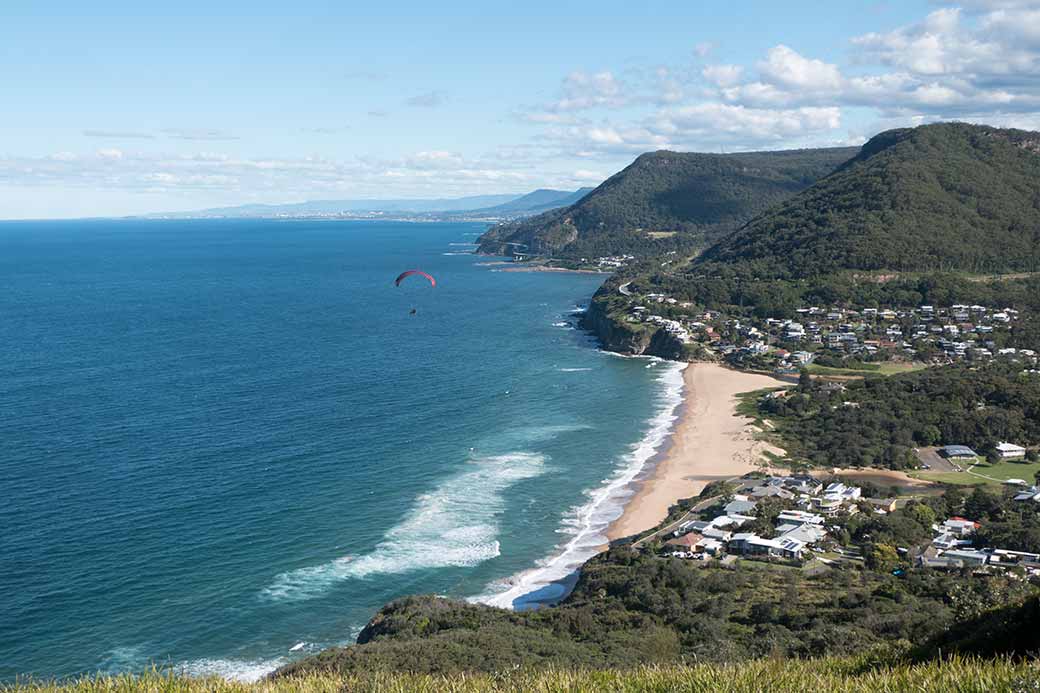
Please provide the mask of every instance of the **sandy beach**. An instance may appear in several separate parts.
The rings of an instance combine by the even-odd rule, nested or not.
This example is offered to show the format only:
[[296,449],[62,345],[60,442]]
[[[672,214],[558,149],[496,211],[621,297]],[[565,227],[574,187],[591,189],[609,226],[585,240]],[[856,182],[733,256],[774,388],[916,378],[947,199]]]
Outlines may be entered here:
[[612,540],[632,535],[657,525],[667,516],[668,508],[680,499],[696,496],[711,481],[731,478],[753,470],[770,446],[754,438],[757,429],[750,425],[750,420],[736,414],[736,395],[764,388],[791,385],[769,376],[737,371],[712,363],[694,363],[684,371],[684,402],[668,445],[625,508],[623,514],[608,528],[607,537]]

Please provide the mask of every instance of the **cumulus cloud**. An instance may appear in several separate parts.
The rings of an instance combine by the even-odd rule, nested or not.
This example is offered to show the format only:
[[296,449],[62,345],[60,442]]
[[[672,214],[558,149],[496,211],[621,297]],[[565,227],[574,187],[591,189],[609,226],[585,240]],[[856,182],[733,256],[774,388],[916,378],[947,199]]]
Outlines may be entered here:
[[[610,71],[572,73],[564,79],[558,99],[543,108],[527,112],[523,118],[544,128],[544,135],[570,155],[582,157],[610,156],[662,147],[710,150],[718,146],[762,147],[801,146],[857,142],[874,132],[839,132],[846,126],[846,112],[854,109],[860,126],[872,114],[890,127],[953,119],[1025,127],[1040,119],[1040,0],[997,2],[978,0],[952,5],[946,1],[915,23],[849,38],[852,60],[845,64],[801,51],[795,45],[777,44],[746,64],[717,63],[684,65],[627,71],[623,81]],[[701,58],[711,53],[706,46],[693,54]],[[599,108],[595,120],[588,113]]]
[[769,83],[792,89],[803,89],[815,91],[835,89],[841,86],[842,76],[837,66],[817,59],[806,58],[787,46],[781,44],[770,50],[765,60],[759,62],[758,66],[764,80]]
[[567,76],[563,82],[562,89],[562,97],[552,105],[551,110],[556,111],[565,111],[582,110],[598,106],[605,106],[614,107],[623,105],[625,101],[622,91],[622,86],[612,72],[604,71],[593,73],[581,71],[574,71]]

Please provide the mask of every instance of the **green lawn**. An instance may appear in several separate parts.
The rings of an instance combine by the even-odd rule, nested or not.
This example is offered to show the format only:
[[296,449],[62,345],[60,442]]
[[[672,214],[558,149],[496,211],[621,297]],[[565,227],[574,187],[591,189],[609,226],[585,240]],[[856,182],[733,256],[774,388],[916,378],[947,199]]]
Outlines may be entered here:
[[812,364],[805,367],[811,374],[818,375],[847,376],[859,376],[863,377],[880,375],[885,376],[909,372],[926,368],[924,364],[900,362],[884,362],[880,363],[865,363],[855,368],[836,368]]
[[[971,467],[972,473],[966,472],[945,472],[919,471],[910,475],[917,478],[943,483],[966,485],[977,485],[981,484],[998,485],[1002,482],[1012,478],[1024,479],[1029,485],[1034,483],[1035,474],[1040,470],[1040,463],[1002,461],[992,465],[984,461]],[[963,465],[966,470],[969,465]]]

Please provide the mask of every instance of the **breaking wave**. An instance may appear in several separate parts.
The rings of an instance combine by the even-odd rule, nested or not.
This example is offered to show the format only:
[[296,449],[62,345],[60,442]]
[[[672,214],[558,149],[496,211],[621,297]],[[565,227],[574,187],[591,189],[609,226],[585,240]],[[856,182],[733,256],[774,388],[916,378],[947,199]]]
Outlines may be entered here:
[[417,498],[407,518],[387,532],[383,539],[371,552],[358,556],[343,556],[321,565],[306,567],[280,574],[261,593],[267,599],[294,601],[318,597],[341,581],[433,568],[474,566],[499,555],[499,517],[505,506],[503,492],[518,481],[540,475],[544,470],[544,456],[527,452],[514,453],[471,459],[465,470],[440,483],[433,491]]
[[563,587],[551,595],[553,584],[569,576],[583,563],[598,552],[607,541],[605,533],[610,524],[620,516],[627,501],[634,493],[632,483],[645,469],[648,463],[659,451],[671,432],[682,400],[684,363],[662,363],[657,379],[662,387],[657,414],[650,420],[644,437],[622,456],[613,476],[604,480],[602,485],[586,492],[588,502],[572,508],[565,516],[559,532],[571,537],[557,547],[551,555],[539,561],[535,567],[490,586],[487,592],[471,600],[504,608],[523,608],[525,596],[538,592],[540,597],[562,597]]

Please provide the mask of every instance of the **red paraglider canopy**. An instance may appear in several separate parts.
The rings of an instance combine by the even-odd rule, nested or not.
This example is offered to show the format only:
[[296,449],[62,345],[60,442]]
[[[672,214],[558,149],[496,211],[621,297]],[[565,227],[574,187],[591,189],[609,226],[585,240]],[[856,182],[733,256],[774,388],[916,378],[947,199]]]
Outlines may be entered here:
[[429,274],[420,270],[408,270],[400,274],[395,280],[395,286],[399,286],[404,279],[413,275],[418,275],[424,277],[430,282],[431,286],[436,286],[436,280]]

